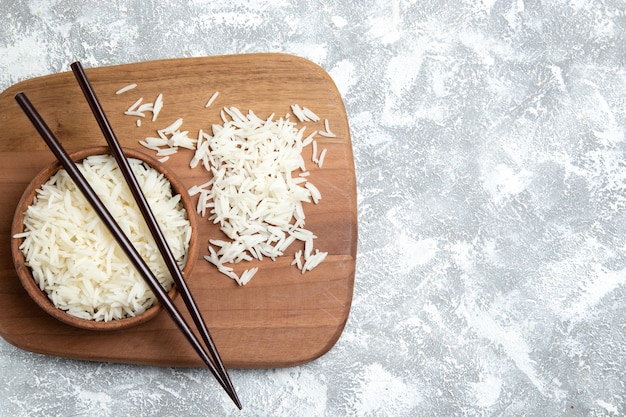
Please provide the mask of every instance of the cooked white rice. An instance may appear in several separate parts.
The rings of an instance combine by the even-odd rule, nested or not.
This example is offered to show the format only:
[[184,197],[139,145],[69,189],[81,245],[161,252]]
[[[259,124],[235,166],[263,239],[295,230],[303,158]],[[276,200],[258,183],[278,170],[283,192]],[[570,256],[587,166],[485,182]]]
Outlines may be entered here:
[[[25,232],[15,236],[25,238],[20,247],[35,280],[56,306],[74,316],[94,321],[107,321],[138,315],[154,304],[155,298],[148,286],[129,261],[125,254],[64,169],[58,172],[38,190],[35,200],[25,213]],[[156,277],[168,291],[172,287],[173,281],[126,183],[113,158],[107,154],[87,157],[78,167],[129,237]],[[170,183],[162,174],[137,159],[130,159],[130,164],[179,265],[184,266],[191,235],[191,227],[179,195],[173,195]]]
[[133,83],[125,86],[116,91],[116,95],[122,94],[128,91],[137,87],[137,84]]
[[324,123],[325,130],[323,131],[318,132],[319,135],[324,137],[333,138],[337,137],[335,133],[334,133],[330,130],[329,123],[328,119],[326,119],[325,118]]
[[[308,180],[309,172],[301,155],[305,147],[312,145],[312,162],[321,168],[327,152],[326,147],[318,154],[318,144],[314,136],[337,137],[330,129],[328,120],[324,119],[324,131],[315,130],[303,139],[304,128],[298,130],[287,114],[284,119],[274,120],[274,114],[263,120],[250,110],[245,114],[235,107],[225,107],[219,113],[223,123],[212,125],[212,135],[199,129],[197,138],[191,138],[186,131],[180,131],[184,119],[179,119],[167,127],[158,131],[159,137],[148,137],[139,143],[156,152],[163,163],[181,148],[195,150],[190,162],[190,168],[202,167],[212,174],[212,179],[201,185],[194,185],[188,190],[190,195],[198,196],[197,213],[220,225],[220,229],[232,241],[212,245],[219,247],[217,251],[211,247],[205,259],[215,265],[220,272],[245,285],[259,269],[251,268],[238,275],[233,268],[225,265],[266,258],[277,259],[296,239],[305,242],[306,250],[296,257],[293,263],[304,273],[319,265],[326,258],[327,252],[312,252],[314,234],[304,234],[305,215],[302,203],[318,203],[322,197],[320,191]],[[319,122],[321,118],[309,108],[292,104],[292,114],[301,122]],[[134,114],[142,107],[139,99],[125,114]],[[206,103],[205,108],[211,106],[220,93],[215,91]]]
[[217,91],[213,93],[213,94],[209,99],[205,105],[205,109],[206,108],[210,107],[217,98],[219,94],[219,92]]
[[[124,113],[125,115],[141,117],[141,118],[146,117],[146,112],[152,112],[152,122],[156,121],[157,118],[160,112],[163,107],[163,95],[159,94],[156,98],[154,102],[144,103],[142,105],[143,97],[140,98],[131,105]],[[132,86],[128,86],[120,90],[116,93],[127,91],[125,89]]]
[[202,186],[194,186],[189,191],[198,197],[197,212],[219,225],[221,230],[230,240],[211,240],[210,254],[204,258],[215,265],[219,271],[234,279],[241,285],[245,285],[258,269],[245,270],[239,277],[228,264],[236,264],[242,261],[261,260],[268,258],[276,260],[296,239],[305,243],[304,260],[296,264],[302,272],[312,269],[322,261],[325,255],[315,255],[312,251],[315,235],[304,228],[305,222],[303,203],[318,203],[322,194],[307,178],[308,172],[302,157],[304,128],[298,130],[294,123],[284,119],[273,120],[273,115],[265,120],[258,118],[252,111],[245,115],[236,108],[225,108],[222,117],[230,117],[223,125],[213,125],[213,135],[204,134],[198,145],[190,166],[197,166],[200,162],[211,171],[213,178]]

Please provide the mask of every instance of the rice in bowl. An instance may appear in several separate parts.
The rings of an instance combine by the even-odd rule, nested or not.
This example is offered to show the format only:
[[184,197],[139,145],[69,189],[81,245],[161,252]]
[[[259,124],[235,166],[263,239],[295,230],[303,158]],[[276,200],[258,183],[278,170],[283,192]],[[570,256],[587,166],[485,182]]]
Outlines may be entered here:
[[[44,309],[64,322],[80,327],[95,328],[126,327],[153,317],[158,311],[158,304],[154,295],[65,170],[55,164],[38,175],[23,195],[14,219],[12,248],[17,271],[27,291]],[[105,204],[163,286],[173,296],[175,292],[172,279],[144,220],[120,171],[112,156],[105,154],[106,148],[79,152],[72,158],[79,161],[80,170]],[[131,166],[176,259],[184,274],[188,274],[195,258],[194,216],[189,216],[189,198],[183,187],[167,170],[152,159],[137,151],[125,150]]]

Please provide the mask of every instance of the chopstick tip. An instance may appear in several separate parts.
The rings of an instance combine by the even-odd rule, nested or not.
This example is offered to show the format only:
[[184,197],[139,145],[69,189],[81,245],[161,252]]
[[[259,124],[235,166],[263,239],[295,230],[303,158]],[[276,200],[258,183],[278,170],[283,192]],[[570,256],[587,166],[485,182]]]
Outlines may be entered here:
[[243,408],[242,404],[238,397],[237,393],[232,385],[231,384],[228,388],[224,387],[226,392],[237,407],[240,410],[244,409]]

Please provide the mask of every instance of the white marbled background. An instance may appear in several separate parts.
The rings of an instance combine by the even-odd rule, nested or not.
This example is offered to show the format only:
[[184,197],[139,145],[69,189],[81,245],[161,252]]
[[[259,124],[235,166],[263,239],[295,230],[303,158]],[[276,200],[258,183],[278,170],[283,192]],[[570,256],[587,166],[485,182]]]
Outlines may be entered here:
[[0,339],[0,416],[391,416],[616,416],[626,414],[626,243],[626,2],[618,0],[304,1],[300,2],[177,0],[0,1],[0,90],[27,78],[68,70],[70,62],[81,60],[86,67],[166,58],[277,51],[303,56],[326,68],[337,84],[347,107],[354,148],[359,204],[359,249],[353,307],[344,335],[327,355],[304,366],[275,370],[236,370],[231,373],[246,407],[238,413],[205,370],[144,367],[66,360],[27,353]]

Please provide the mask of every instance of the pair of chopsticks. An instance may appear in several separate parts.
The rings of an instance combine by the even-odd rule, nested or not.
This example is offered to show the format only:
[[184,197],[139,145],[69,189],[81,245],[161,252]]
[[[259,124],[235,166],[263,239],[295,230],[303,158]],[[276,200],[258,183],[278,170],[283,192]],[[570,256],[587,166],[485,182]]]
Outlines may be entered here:
[[72,70],[95,117],[114,157],[135,199],[182,298],[211,356],[207,354],[200,342],[164,289],[106,207],[39,114],[23,92],[16,94],[15,99],[55,156],[94,209],[126,254],[133,265],[146,281],[152,291],[185,337],[239,409],[243,408],[199,310],[183,278],[182,273],[172,253],[124,154],[118,141],[80,63],[76,62],[71,65]]

